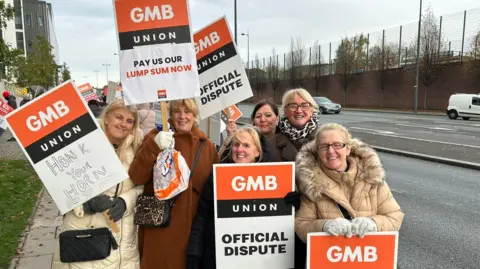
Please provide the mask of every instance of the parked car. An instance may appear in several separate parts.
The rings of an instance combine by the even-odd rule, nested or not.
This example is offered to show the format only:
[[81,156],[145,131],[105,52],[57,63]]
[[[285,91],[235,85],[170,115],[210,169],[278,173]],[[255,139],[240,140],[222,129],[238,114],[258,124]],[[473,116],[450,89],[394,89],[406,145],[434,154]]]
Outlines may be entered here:
[[88,106],[89,108],[92,112],[96,118],[99,118],[101,113],[103,109],[106,105],[107,104],[102,101],[96,100],[97,99],[93,99],[89,101],[88,102]]
[[342,108],[341,105],[333,102],[329,99],[326,97],[314,97],[314,99],[318,105],[319,107],[319,111],[321,114],[332,113],[338,114],[340,113]]
[[450,119],[457,119],[460,115],[464,120],[468,120],[472,117],[476,118],[480,118],[480,94],[454,94],[450,96],[448,106],[446,110],[446,113]]

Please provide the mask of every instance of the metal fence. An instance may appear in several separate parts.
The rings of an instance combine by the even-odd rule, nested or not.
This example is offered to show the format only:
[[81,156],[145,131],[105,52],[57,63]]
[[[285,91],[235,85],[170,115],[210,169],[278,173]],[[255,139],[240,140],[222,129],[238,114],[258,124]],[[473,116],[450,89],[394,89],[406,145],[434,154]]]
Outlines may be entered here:
[[[269,82],[277,80],[301,79],[332,75],[342,72],[344,66],[340,66],[340,62],[344,63],[343,57],[349,57],[349,72],[356,73],[385,69],[405,68],[416,64],[416,50],[418,22],[412,23],[372,33],[359,33],[355,36],[345,37],[340,40],[323,44],[316,43],[310,47],[306,47],[292,38],[291,45],[289,51],[281,54],[255,59],[245,64],[249,77],[259,82]],[[444,62],[459,62],[472,59],[480,59],[480,8],[479,8],[437,17],[428,11],[423,13],[422,17],[420,61],[422,65],[422,57],[427,53],[433,53]]]

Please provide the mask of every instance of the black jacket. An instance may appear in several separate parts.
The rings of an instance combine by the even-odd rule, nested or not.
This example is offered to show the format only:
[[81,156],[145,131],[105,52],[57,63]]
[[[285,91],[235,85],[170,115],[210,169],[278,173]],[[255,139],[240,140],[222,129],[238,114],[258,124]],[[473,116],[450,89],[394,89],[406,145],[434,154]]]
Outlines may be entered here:
[[17,110],[17,106],[16,97],[12,95],[10,95],[7,100],[7,104],[15,110],[16,108]]
[[[203,269],[216,269],[215,246],[214,208],[214,195],[213,174],[210,175],[201,194],[197,211],[191,230],[187,251],[187,269],[192,269],[196,268]],[[274,153],[272,145],[261,135],[261,142],[263,154],[263,158],[261,162],[278,162],[280,161]],[[230,156],[226,156],[230,151],[225,149],[225,153],[220,158],[221,163],[233,163]],[[226,145],[228,150],[230,145]]]

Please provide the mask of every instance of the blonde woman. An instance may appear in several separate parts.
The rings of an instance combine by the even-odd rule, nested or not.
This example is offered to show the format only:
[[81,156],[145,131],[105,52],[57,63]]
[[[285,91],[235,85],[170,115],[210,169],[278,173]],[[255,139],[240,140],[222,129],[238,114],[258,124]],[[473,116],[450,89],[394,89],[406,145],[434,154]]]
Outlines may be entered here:
[[372,148],[358,140],[353,138],[346,128],[337,124],[325,124],[320,127],[315,140],[304,146],[297,157],[296,163],[297,185],[302,195],[301,206],[296,215],[295,227],[297,235],[306,243],[308,233],[315,232],[326,232],[336,236],[340,235],[349,237],[356,235],[363,237],[370,232],[393,231],[398,231],[403,221],[404,214],[393,196],[385,179],[386,175],[378,155]]
[[[143,186],[137,186],[128,178],[118,185],[117,198],[113,199],[117,189],[115,186],[88,201],[81,206],[64,215],[61,231],[92,229],[110,227],[103,213],[106,209],[121,231],[113,234],[118,245],[118,249],[112,249],[110,254],[107,258],[102,260],[73,263],[61,263],[58,246],[54,257],[53,268],[58,269],[104,268],[108,269],[112,268],[133,269],[140,268],[136,229],[133,219],[134,209],[137,198],[143,191]],[[127,106],[119,99],[111,103],[103,112],[100,118],[100,125],[126,170],[127,172],[141,141],[142,133],[139,127],[137,112],[135,108]]]
[[[216,269],[215,250],[214,208],[213,179],[213,173],[211,173],[201,195],[198,208],[192,228],[188,245],[187,258],[187,269],[193,269],[197,268],[206,269]],[[257,128],[253,127],[242,127],[230,136],[225,143],[225,146],[220,153],[220,163],[244,163],[267,162],[274,162],[278,161],[269,149],[269,143]]]
[[175,149],[180,152],[191,170],[197,152],[200,148],[200,142],[203,141],[203,145],[198,162],[193,171],[193,176],[190,180],[189,187],[178,195],[174,206],[171,211],[171,220],[169,226],[164,228],[139,228],[139,247],[141,258],[141,269],[186,269],[186,255],[188,240],[192,223],[194,218],[201,192],[212,170],[213,164],[218,162],[218,155],[214,145],[198,127],[199,111],[194,99],[169,101],[168,110],[170,117],[169,122],[174,132],[160,132],[156,129],[152,130],[145,136],[139,151],[129,170],[129,174],[134,183],[145,185],[145,195],[153,196],[154,189],[153,184],[153,167],[160,152],[171,145],[172,140],[174,140]]

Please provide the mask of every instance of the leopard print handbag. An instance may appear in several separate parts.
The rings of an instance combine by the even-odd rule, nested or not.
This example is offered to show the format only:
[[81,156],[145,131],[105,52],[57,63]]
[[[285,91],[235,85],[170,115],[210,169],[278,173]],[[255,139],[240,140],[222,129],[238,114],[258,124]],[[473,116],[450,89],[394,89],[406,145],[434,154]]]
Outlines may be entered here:
[[[140,195],[137,199],[135,209],[134,220],[134,224],[140,227],[154,227],[163,228],[168,227],[171,217],[171,210],[175,203],[177,196],[167,200],[159,200],[153,195],[149,196],[145,195]],[[190,179],[192,178],[194,170],[198,161],[200,153],[203,147],[204,140],[200,140],[200,145],[195,157],[190,174]]]

